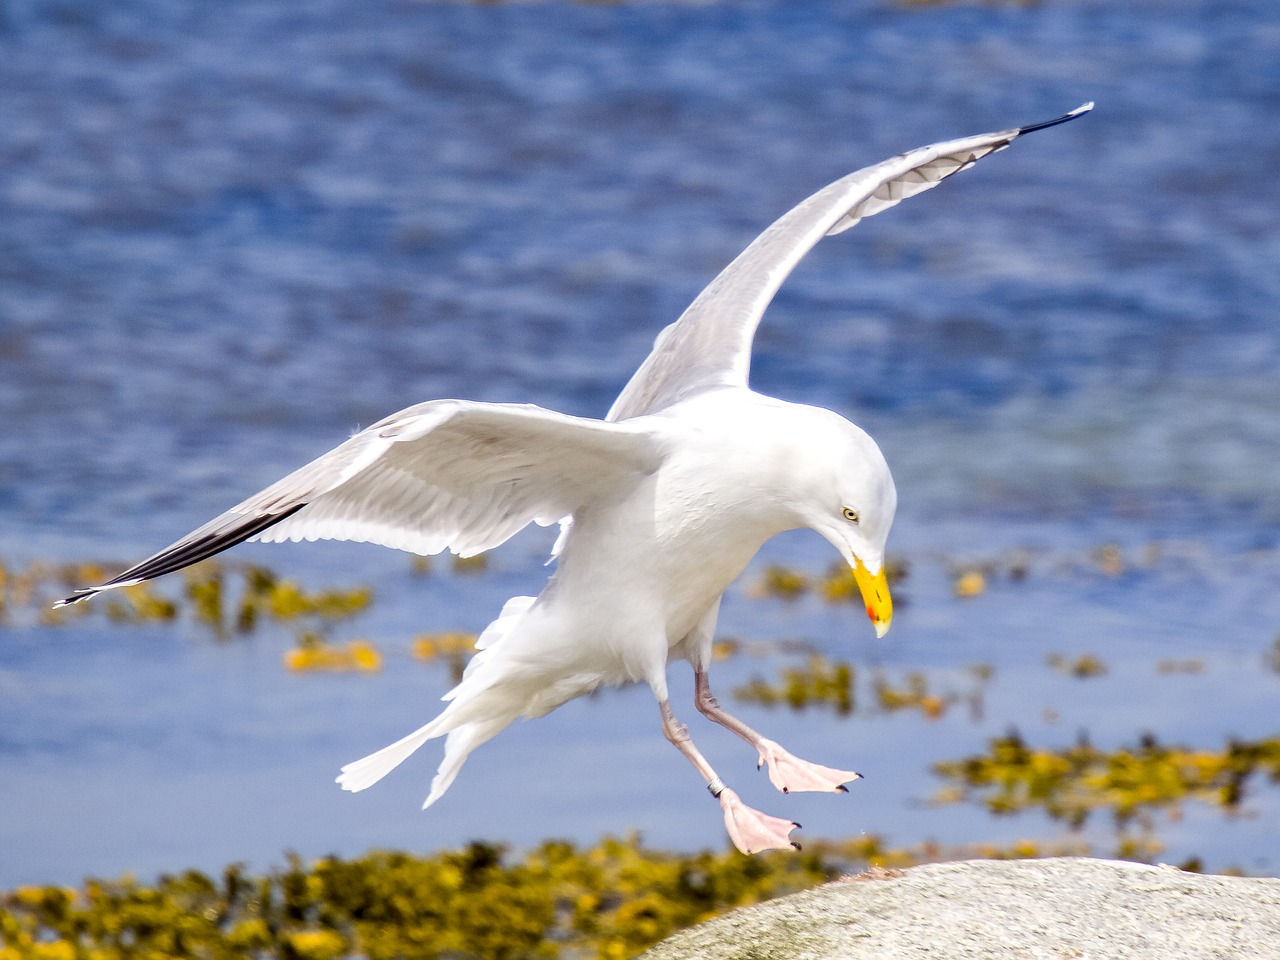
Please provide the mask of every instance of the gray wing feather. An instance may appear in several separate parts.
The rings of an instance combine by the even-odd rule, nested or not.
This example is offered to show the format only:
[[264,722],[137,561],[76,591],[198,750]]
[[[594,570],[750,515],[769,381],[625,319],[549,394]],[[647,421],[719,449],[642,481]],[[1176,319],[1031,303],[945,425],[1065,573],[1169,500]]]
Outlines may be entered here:
[[677,321],[660,332],[653,349],[611,408],[607,420],[620,421],[663,409],[706,390],[726,386],[746,388],[752,340],[762,315],[783,281],[822,237],[837,234],[973,165],[979,159],[1003,149],[1022,134],[1069,120],[1093,108],[1091,102],[1054,121],[925,146],[845,176],[807,198],[771,225],[704,289]]

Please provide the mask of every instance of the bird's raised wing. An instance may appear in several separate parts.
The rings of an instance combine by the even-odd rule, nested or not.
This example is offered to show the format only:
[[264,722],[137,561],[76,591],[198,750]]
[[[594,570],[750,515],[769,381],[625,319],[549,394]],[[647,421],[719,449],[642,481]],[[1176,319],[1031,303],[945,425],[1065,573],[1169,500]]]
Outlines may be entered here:
[[1068,121],[1092,109],[1090,102],[1052,121],[925,146],[848,175],[809,197],[773,223],[704,289],[677,320],[658,335],[654,348],[616,400],[606,419],[620,421],[662,409],[705,390],[719,386],[746,387],[753,335],[767,305],[798,262],[822,237],[837,234],[973,165],[978,159],[1005,148],[1021,135]]
[[388,417],[102,585],[81,589],[58,605],[72,604],[106,589],[133,584],[170,573],[249,539],[274,542],[325,539],[370,542],[425,555],[448,549],[469,556],[499,545],[532,521],[548,526],[588,503],[657,469],[662,443],[645,427],[569,417],[534,406],[444,400],[419,404]]

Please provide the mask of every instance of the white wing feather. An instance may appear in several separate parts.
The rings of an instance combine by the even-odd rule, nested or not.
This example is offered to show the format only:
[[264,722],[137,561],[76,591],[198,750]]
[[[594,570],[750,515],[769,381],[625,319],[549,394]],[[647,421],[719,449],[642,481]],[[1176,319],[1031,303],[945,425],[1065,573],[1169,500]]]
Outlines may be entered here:
[[133,584],[175,571],[248,539],[267,541],[334,539],[370,542],[421,554],[435,554],[447,548],[467,556],[498,546],[529,523],[553,524],[602,495],[609,494],[658,468],[662,446],[648,428],[566,416],[534,406],[446,400],[419,404],[386,418],[103,585],[78,591],[62,603],[76,602],[104,589]]

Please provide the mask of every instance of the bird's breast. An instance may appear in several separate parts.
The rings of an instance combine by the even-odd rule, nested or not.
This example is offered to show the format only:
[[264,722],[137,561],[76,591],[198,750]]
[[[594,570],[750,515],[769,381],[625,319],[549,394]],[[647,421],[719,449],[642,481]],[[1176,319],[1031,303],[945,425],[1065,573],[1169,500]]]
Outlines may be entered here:
[[709,482],[715,475],[667,472],[649,478],[621,502],[576,514],[572,533],[560,559],[557,590],[581,609],[592,609],[615,623],[650,624],[649,629],[661,631],[674,644],[690,631],[755,554],[763,542],[779,530],[757,521],[736,503],[736,496],[722,494]]

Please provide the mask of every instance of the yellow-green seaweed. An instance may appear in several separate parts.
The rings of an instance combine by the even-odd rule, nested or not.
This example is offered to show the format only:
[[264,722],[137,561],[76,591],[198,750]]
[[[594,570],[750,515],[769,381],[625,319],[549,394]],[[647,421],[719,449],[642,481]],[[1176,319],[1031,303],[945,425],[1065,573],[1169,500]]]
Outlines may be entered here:
[[209,960],[310,960],[424,958],[428,960],[544,960],[629,957],[677,931],[725,912],[867,869],[894,869],[932,860],[979,856],[994,858],[1046,856],[1089,852],[1078,843],[1044,845],[1031,841],[950,849],[933,843],[893,850],[875,835],[807,843],[806,850],[746,857],[731,850],[678,854],[649,849],[633,836],[581,847],[566,841],[548,840],[518,858],[501,846],[476,841],[461,849],[425,855],[380,850],[350,859],[330,855],[309,863],[290,855],[285,866],[255,877],[237,863],[214,876],[195,870],[163,875],[149,885],[129,876],[114,880],[89,879],[80,887],[24,886],[0,895],[0,960],[158,960],[190,956]]

